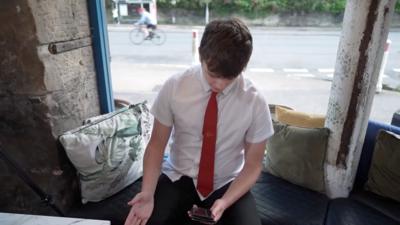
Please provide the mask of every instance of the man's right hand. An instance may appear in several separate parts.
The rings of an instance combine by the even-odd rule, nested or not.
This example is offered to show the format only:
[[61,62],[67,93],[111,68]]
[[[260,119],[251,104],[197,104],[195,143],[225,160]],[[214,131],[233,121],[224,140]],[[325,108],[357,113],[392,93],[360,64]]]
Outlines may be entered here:
[[144,192],[139,192],[129,203],[128,201],[128,205],[132,206],[127,218],[125,222],[125,225],[145,225],[150,217],[153,210],[154,204],[154,199],[152,194]]

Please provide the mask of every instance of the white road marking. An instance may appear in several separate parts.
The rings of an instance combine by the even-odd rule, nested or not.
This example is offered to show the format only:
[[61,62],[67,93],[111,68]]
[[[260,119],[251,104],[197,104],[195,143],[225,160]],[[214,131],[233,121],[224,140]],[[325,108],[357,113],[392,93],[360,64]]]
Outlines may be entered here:
[[400,72],[400,68],[393,68],[393,71],[396,72]]
[[308,73],[308,69],[302,68],[284,68],[283,71],[289,73]]
[[258,72],[273,73],[274,71],[274,70],[270,68],[249,68],[249,71],[252,72]]
[[312,78],[317,77],[313,74],[309,73],[300,73],[296,74],[288,74],[289,77],[301,77]]
[[319,71],[317,72],[324,73],[334,73],[334,69],[330,68],[321,68],[317,70]]
[[[187,65],[173,64],[152,64],[154,65],[166,67],[175,68],[189,68],[190,66],[191,65]],[[151,65],[150,63],[149,65]]]

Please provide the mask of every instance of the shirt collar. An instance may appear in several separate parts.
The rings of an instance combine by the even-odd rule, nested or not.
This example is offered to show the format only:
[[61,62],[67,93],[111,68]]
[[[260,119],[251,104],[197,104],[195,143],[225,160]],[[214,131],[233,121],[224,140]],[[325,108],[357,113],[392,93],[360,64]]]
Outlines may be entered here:
[[199,71],[198,76],[204,91],[207,92],[211,91],[211,88],[204,76],[202,66],[201,68],[201,63],[198,68],[200,72]]

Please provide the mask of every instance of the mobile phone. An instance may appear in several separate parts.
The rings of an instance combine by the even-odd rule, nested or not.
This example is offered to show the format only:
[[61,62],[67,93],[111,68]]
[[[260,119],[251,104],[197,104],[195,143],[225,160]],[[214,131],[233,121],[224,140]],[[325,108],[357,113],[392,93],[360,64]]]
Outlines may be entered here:
[[208,209],[194,206],[190,211],[189,215],[192,220],[195,221],[205,224],[214,224],[216,223],[213,218],[212,215],[211,211]]

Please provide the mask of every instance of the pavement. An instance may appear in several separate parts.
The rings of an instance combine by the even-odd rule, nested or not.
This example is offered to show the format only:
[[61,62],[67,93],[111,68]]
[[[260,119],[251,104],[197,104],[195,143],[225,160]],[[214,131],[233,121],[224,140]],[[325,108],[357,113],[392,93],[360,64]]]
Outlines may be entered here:
[[[270,73],[246,71],[245,76],[252,80],[264,95],[268,103],[288,106],[298,111],[326,115],[330,95],[330,91],[332,82],[328,80],[317,79],[308,77],[302,77]],[[182,71],[190,65],[175,67],[167,65],[153,65],[145,64],[139,65],[113,62],[111,63],[112,77],[112,81],[114,93],[114,97],[130,101],[132,103],[147,101],[152,104],[158,92],[165,80],[172,75]],[[375,94],[370,119],[387,123],[391,123],[393,113],[400,109],[400,92],[388,90],[383,90],[382,92]]]

